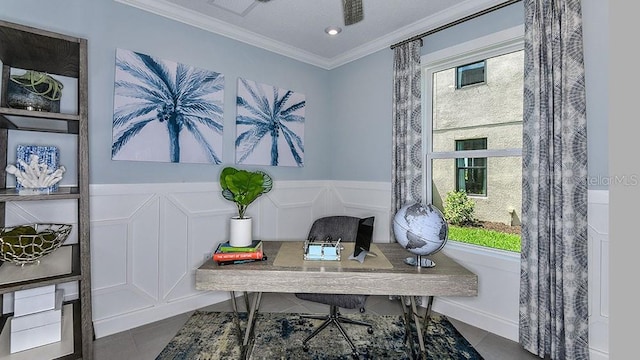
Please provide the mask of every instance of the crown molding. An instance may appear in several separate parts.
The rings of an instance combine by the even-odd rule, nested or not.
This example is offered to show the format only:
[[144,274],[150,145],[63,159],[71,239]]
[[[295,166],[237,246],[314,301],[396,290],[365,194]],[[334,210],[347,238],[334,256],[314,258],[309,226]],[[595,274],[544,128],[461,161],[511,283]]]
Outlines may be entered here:
[[165,0],[113,0],[119,3],[127,5],[192,26],[284,56],[327,70],[333,69],[366,56],[383,49],[403,40],[481,10],[500,3],[505,0],[469,0],[399,29],[375,40],[357,47],[339,56],[328,58],[317,55],[247,30],[232,24],[208,17]]

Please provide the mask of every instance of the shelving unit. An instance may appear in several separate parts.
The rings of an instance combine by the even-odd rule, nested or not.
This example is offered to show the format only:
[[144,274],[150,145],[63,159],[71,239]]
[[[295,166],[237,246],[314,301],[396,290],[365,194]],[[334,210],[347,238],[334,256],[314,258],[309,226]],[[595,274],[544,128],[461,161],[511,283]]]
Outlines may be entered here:
[[[6,225],[6,202],[75,200],[77,204],[77,243],[66,245],[41,259],[41,263],[27,268],[19,268],[12,264],[0,264],[0,311],[2,307],[2,294],[54,284],[78,282],[78,299],[65,302],[63,313],[63,333],[61,342],[11,354],[4,344],[2,335],[8,332],[10,314],[0,314],[0,360],[11,359],[92,359],[94,337],[91,304],[89,188],[88,145],[88,101],[87,40],[21,25],[0,20],[0,61],[2,65],[0,111],[0,225]],[[9,138],[14,131],[30,131],[59,134],[74,134],[77,140],[77,180],[74,186],[60,187],[59,191],[48,195],[19,195],[15,188],[7,186],[6,165],[16,160],[7,158]],[[37,71],[77,79],[77,113],[73,114],[33,111],[9,108],[6,101],[6,92],[12,68]]]

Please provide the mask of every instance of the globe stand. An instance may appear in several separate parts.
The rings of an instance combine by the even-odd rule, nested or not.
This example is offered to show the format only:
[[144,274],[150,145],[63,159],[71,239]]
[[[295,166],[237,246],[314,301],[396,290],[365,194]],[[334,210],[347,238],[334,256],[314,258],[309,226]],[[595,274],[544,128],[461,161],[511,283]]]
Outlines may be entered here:
[[408,265],[414,266],[422,268],[432,268],[436,266],[435,262],[427,258],[420,255],[416,255],[415,257],[409,257],[405,258],[404,263]]

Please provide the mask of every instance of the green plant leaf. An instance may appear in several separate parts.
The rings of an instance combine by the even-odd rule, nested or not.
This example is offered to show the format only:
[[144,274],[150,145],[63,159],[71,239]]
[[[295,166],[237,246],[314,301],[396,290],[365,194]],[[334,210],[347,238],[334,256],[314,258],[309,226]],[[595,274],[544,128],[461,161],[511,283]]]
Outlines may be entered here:
[[222,189],[222,196],[227,200],[235,202],[238,208],[239,217],[243,218],[247,207],[261,195],[268,192],[272,189],[272,180],[270,176],[264,172],[260,171],[255,171],[251,172],[246,170],[238,170],[231,167],[227,167],[222,170],[220,177],[220,185]]

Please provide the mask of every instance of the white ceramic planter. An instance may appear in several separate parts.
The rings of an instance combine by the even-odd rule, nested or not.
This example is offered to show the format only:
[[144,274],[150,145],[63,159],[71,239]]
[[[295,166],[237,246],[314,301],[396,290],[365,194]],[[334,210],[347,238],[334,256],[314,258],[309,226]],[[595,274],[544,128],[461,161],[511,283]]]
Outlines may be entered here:
[[230,221],[230,235],[229,242],[231,246],[236,247],[242,247],[251,245],[252,241],[252,218],[245,218],[233,217]]

